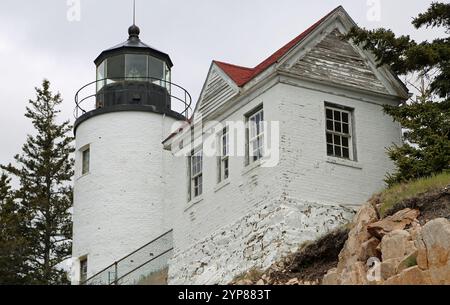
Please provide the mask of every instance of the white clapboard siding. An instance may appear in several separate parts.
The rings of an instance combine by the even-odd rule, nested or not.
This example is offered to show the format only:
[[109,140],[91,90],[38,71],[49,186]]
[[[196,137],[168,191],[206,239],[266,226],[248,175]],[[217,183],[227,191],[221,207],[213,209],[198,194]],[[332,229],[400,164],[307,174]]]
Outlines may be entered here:
[[233,97],[238,93],[238,90],[232,87],[222,76],[214,67],[211,71],[201,97],[199,111],[202,113],[203,117],[206,117]]
[[326,37],[291,68],[290,72],[304,77],[331,83],[340,84],[381,93],[388,93],[385,87],[375,74],[372,69],[350,43],[341,39],[338,30],[335,30]]

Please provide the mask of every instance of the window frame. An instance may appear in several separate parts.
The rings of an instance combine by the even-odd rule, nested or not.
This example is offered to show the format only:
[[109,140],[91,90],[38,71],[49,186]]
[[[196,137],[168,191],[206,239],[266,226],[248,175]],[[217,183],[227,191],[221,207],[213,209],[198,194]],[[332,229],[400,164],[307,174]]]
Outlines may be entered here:
[[[263,158],[265,153],[264,149],[265,139],[266,129],[265,131],[264,110],[263,105],[260,105],[252,111],[246,115],[246,126],[247,124],[246,133],[246,164],[247,166],[257,162]],[[258,147],[255,149],[253,144],[256,142]],[[260,118],[257,122],[256,117],[260,114]],[[252,124],[253,118],[255,118],[255,125]],[[254,131],[252,128],[256,126]],[[254,155],[256,151],[257,155]],[[251,134],[254,133],[254,135]]]
[[218,142],[219,140],[220,153],[218,157],[218,183],[225,181],[229,178],[230,170],[230,153],[229,155],[230,145],[229,128],[225,127],[219,135],[219,137]]
[[[90,172],[90,145],[87,145],[80,150],[81,154],[81,176],[88,175]],[[86,161],[87,159],[87,167],[86,165]],[[86,153],[88,157],[86,158]]]
[[[124,74],[125,80],[131,79],[129,80],[143,81],[147,81],[148,79],[147,78],[149,74],[149,56],[145,54],[131,53],[125,55],[125,69]],[[139,58],[141,59],[145,58],[145,71],[144,75],[135,76],[131,76],[129,68],[136,65],[132,65],[133,59],[135,60]]]
[[88,279],[88,258],[86,257],[82,257],[84,258],[80,258],[79,265],[80,279],[80,283],[83,283],[87,281]]
[[[189,158],[189,179],[190,183],[189,200],[190,201],[201,196],[203,193],[203,150],[200,148],[193,151],[192,152]],[[199,162],[194,158],[200,158]]]
[[[354,109],[352,108],[325,102],[324,116],[325,114],[325,132],[326,152],[328,157],[336,158],[344,160],[356,161],[356,156],[354,130]],[[332,110],[332,118],[329,117],[328,112]],[[329,148],[331,145],[334,153],[330,153]],[[339,112],[339,119],[336,119],[336,112]],[[329,129],[329,124],[331,121],[333,129]],[[347,145],[344,145],[344,139],[347,139]],[[344,115],[347,115],[347,122],[345,122]],[[348,127],[348,132],[345,132],[345,127]],[[348,151],[348,157],[345,152],[346,148]],[[331,137],[331,142],[328,138]],[[339,148],[339,151],[336,149]]]

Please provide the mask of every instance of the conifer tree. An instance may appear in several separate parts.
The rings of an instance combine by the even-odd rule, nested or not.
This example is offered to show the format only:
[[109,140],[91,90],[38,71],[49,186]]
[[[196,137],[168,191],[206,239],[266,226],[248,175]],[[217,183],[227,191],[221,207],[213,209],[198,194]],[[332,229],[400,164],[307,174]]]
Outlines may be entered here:
[[[397,171],[387,176],[386,181],[389,185],[439,173],[450,170],[450,37],[446,37],[418,43],[409,36],[396,36],[391,30],[385,29],[369,30],[358,28],[354,28],[344,39],[351,39],[374,53],[380,65],[389,65],[396,74],[407,76],[416,75],[422,84],[418,86],[419,91],[416,97],[398,107],[385,106],[385,112],[390,115],[405,128],[404,136],[405,144],[401,146],[394,146],[388,149],[388,154],[397,166]],[[432,3],[426,12],[418,15],[411,23],[418,29],[423,27],[430,28],[440,27],[445,29],[446,34],[450,34],[450,3]]]
[[67,284],[67,273],[61,269],[61,264],[70,257],[71,251],[72,219],[71,221],[72,193],[71,181],[73,174],[73,166],[74,162],[70,155],[74,152],[72,145],[73,138],[68,134],[72,131],[69,121],[57,123],[58,107],[62,102],[60,94],[53,94],[50,90],[50,84],[48,80],[44,80],[41,88],[36,88],[36,99],[29,101],[25,116],[31,120],[35,130],[35,135],[28,135],[27,140],[22,149],[22,153],[15,156],[15,164],[1,167],[10,174],[15,176],[20,183],[20,187],[15,193],[15,199],[25,211],[29,218],[26,236],[30,244],[32,254],[27,257],[27,262],[30,268],[31,284]]
[[14,200],[10,184],[10,180],[6,174],[2,173],[0,176],[0,285],[25,284],[30,282],[27,258],[31,253],[27,237],[27,217],[23,210]]

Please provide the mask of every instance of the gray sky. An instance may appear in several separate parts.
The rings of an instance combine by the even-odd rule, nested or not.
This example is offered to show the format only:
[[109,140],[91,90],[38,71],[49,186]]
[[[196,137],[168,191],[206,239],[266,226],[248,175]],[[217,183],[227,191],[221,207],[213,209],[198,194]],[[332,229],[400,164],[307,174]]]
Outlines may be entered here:
[[[419,40],[432,38],[427,31],[416,32],[410,23],[413,17],[427,8],[433,0],[319,0],[315,1],[291,0],[137,0],[137,23],[141,29],[141,39],[148,44],[168,53],[174,62],[173,81],[188,89],[196,102],[212,60],[216,59],[240,65],[253,67],[337,6],[342,5],[359,25],[370,28],[389,27],[397,33],[408,34]],[[34,87],[39,86],[44,77],[51,81],[53,90],[61,92],[64,99],[62,118],[73,120],[72,113],[74,106],[73,97],[79,87],[96,79],[93,61],[100,52],[127,39],[127,30],[132,22],[132,0],[80,0],[81,8],[80,21],[70,22],[67,17],[69,7],[66,0],[1,0],[0,5],[0,126],[0,163],[4,164],[12,161],[14,154],[19,153],[28,133],[32,132],[32,126],[23,114],[29,98],[34,98]],[[380,2],[380,20],[373,20],[370,7],[371,2]]]

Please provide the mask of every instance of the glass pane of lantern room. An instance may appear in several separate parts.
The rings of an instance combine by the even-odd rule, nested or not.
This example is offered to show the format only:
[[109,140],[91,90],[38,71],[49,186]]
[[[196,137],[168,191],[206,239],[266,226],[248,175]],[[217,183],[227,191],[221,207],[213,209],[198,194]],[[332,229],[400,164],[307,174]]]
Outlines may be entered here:
[[148,59],[149,61],[149,77],[151,77],[153,83],[158,85],[163,86],[163,82],[160,81],[165,79],[164,78],[164,62],[158,59],[151,56],[150,55]]
[[166,80],[165,86],[169,93],[170,95],[171,93],[171,72],[166,63],[164,63],[165,71],[165,82]]
[[125,76],[131,80],[146,80],[144,79],[138,79],[141,77],[145,78],[147,75],[148,68],[147,67],[147,60],[148,56],[144,55],[132,54],[127,54],[126,57]]
[[103,80],[105,77],[105,61],[103,61],[97,68],[97,79],[96,77],[97,83],[97,92],[101,90],[105,84],[105,81]]
[[125,75],[125,55],[119,55],[112,57],[108,58],[107,63],[107,72],[108,84],[111,83],[119,81],[123,81],[123,79]]

